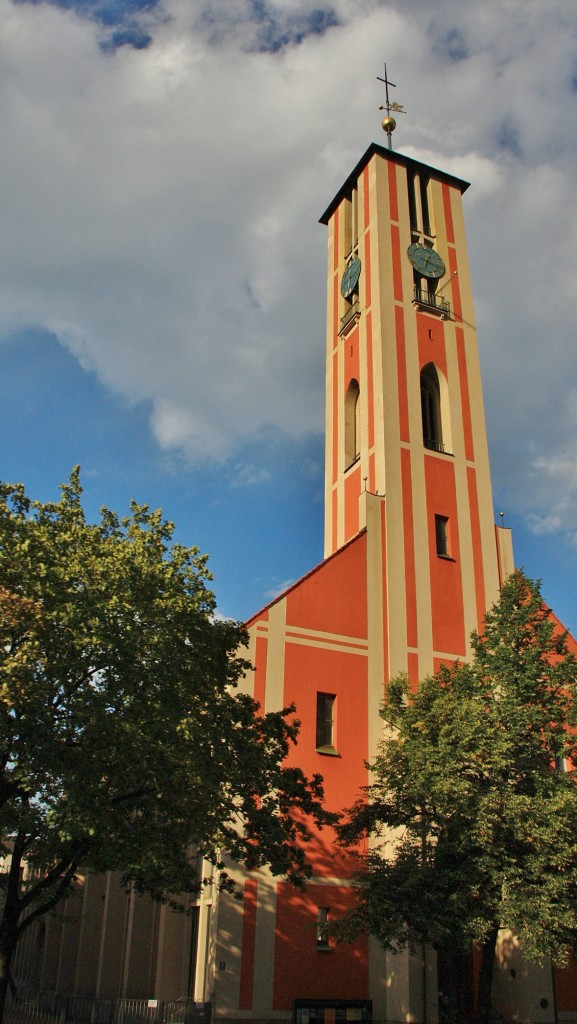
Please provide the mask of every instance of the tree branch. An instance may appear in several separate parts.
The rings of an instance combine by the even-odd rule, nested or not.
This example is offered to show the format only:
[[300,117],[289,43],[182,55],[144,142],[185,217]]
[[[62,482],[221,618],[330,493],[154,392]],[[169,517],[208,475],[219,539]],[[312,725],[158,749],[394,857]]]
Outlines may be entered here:
[[32,925],[34,921],[55,907],[65,894],[73,880],[80,863],[80,859],[71,862],[69,866],[54,889],[51,896],[32,910],[28,915],[19,921],[17,932],[18,938]]
[[72,866],[74,873],[81,861],[89,851],[91,843],[90,839],[86,838],[72,843],[72,850],[70,855],[62,858],[45,874],[43,878],[24,894],[19,901],[21,912],[28,906],[36,901],[41,894],[59,883],[59,878],[67,876]]

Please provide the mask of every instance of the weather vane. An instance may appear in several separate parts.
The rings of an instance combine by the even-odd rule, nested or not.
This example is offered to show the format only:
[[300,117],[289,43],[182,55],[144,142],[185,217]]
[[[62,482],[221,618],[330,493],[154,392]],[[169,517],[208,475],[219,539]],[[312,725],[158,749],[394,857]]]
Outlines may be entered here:
[[386,103],[378,108],[381,110],[386,110],[386,115],[382,122],[382,129],[386,132],[388,139],[388,147],[392,150],[392,133],[396,127],[396,121],[391,115],[391,111],[398,113],[406,113],[404,107],[400,104],[389,99],[389,86],[395,88],[397,86],[389,80],[387,74],[387,67],[385,62],[384,67],[385,71],[384,78],[377,76],[377,79],[385,84],[386,98]]

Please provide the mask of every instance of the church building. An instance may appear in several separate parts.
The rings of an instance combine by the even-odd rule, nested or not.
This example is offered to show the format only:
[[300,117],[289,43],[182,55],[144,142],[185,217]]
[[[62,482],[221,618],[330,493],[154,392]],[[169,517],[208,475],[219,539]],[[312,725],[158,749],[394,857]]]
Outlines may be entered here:
[[[370,145],[320,218],[328,233],[326,361],[325,560],[249,620],[251,673],[242,684],[267,713],[294,702],[302,729],[290,758],[308,774],[322,773],[328,810],[350,808],[369,779],[366,764],[376,757],[382,726],[379,712],[387,679],[406,672],[412,684],[444,664],[470,656],[469,639],[514,567],[511,531],[495,524],[479,359],[462,203],[469,183],[380,145]],[[120,891],[113,877],[88,876],[82,909],[46,921],[35,981],[39,988],[107,999],[122,997],[211,1001],[213,1018],[322,1024],[346,1021],[436,1021],[438,1012],[434,953],[387,955],[374,939],[362,937],[352,944],[335,944],[327,926],[352,905],[354,860],[335,844],[331,829],[324,829],[310,842],[311,881],[302,893],[269,873],[230,869],[244,895],[243,904],[208,888],[187,917]],[[495,1002],[504,1017],[547,1022],[573,1019],[577,1010],[575,971],[526,967],[517,954],[495,977]]]
[[[462,207],[466,182],[377,145],[370,146],[321,217],[328,230],[326,373],[325,560],[250,620],[252,676],[246,683],[266,712],[294,702],[302,725],[294,757],[306,772],[323,774],[328,809],[350,807],[369,780],[364,764],[376,756],[382,725],[379,713],[385,681],[404,671],[413,684],[443,663],[468,657],[471,630],[480,628],[486,608],[497,599],[501,582],[514,568],[510,530],[495,527],[480,372]],[[311,850],[314,876],[303,895],[281,882],[263,876],[246,878],[238,968],[216,979],[228,1013],[251,1013],[254,1017],[287,1016],[296,1008],[296,1020],[331,1021],[331,1012],[344,1011],[343,1019],[418,1020],[436,1019],[436,970],[410,955],[387,956],[373,940],[360,940],[354,947],[335,945],[326,938],[326,922],[351,906],[350,877],[355,868],[323,830]]]

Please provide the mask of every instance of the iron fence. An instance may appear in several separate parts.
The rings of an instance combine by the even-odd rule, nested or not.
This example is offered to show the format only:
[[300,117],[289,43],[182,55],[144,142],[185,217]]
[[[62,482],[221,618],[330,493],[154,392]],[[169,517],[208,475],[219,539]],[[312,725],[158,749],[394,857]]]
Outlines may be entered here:
[[8,1000],[5,1012],[5,1024],[210,1024],[212,1016],[212,1007],[210,1003],[198,1003],[191,999],[168,1001],[144,999],[99,1000],[88,997],[62,996],[50,993],[18,995]]

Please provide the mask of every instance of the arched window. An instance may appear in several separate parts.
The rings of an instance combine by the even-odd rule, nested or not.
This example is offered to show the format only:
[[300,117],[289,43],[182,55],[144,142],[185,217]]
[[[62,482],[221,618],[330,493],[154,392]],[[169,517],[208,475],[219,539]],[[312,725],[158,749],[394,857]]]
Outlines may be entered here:
[[352,379],[347,390],[345,401],[345,468],[347,468],[355,462],[360,456],[360,389],[357,379]]
[[445,451],[443,440],[441,409],[441,393],[438,372],[433,364],[429,363],[423,369],[420,376],[421,390],[421,402],[423,437],[423,442],[426,448],[441,452]]

